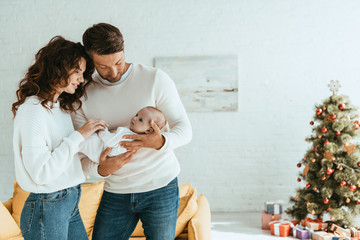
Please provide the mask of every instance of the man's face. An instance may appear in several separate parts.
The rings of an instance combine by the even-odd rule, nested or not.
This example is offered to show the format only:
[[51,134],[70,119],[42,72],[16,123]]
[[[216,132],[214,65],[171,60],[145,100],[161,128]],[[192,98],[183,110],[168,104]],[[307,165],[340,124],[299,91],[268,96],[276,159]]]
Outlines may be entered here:
[[126,71],[127,69],[124,55],[124,51],[120,51],[122,52],[117,52],[112,54],[104,55],[99,55],[95,53],[91,53],[91,56],[93,60],[96,69],[100,76],[105,79],[112,83],[119,81],[121,77]]

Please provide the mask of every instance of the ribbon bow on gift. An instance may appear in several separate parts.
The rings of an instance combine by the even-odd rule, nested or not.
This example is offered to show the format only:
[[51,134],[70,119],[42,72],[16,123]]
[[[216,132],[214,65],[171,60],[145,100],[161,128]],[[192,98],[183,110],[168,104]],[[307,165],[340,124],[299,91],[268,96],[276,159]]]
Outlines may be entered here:
[[282,219],[278,220],[269,222],[269,226],[270,225],[274,223],[275,223],[274,226],[274,235],[276,236],[280,236],[280,228],[279,230],[280,225],[285,224],[289,224],[292,229],[294,226],[294,224],[290,221],[287,219]]

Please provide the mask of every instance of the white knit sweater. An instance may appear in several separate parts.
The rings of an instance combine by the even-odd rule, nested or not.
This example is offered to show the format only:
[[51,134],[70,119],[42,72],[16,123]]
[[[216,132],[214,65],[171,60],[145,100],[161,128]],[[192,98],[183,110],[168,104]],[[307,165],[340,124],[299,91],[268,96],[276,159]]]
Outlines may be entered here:
[[13,142],[16,178],[21,188],[27,191],[37,193],[48,193],[74,186],[86,180],[82,170],[80,159],[77,153],[79,144],[84,140],[83,136],[78,132],[74,130],[70,115],[59,108],[59,102],[55,103],[51,111],[44,108],[40,103],[37,97],[33,96],[27,98],[25,102],[18,108],[14,121],[13,138]]
[[[95,84],[90,85],[87,91],[88,99],[83,101],[82,109],[78,111],[76,115],[72,115],[75,129],[79,128],[88,119],[95,119],[99,118],[105,120],[109,125],[109,130],[114,129],[120,126],[129,127],[130,118],[135,115],[139,109],[148,106],[158,107],[165,114],[171,131],[163,133],[165,140],[164,146],[159,150],[144,148],[140,149],[132,160],[107,178],[104,188],[107,191],[115,193],[133,193],[149,191],[165,186],[180,173],[180,167],[178,161],[173,151],[174,149],[187,143],[191,140],[192,134],[191,126],[184,107],[181,101],[174,83],[167,74],[160,70],[139,64],[133,64],[126,79],[122,82],[113,86],[108,86],[101,83],[100,77],[96,72],[94,75]],[[82,160],[84,170],[95,175],[97,174],[97,164],[86,158]]]

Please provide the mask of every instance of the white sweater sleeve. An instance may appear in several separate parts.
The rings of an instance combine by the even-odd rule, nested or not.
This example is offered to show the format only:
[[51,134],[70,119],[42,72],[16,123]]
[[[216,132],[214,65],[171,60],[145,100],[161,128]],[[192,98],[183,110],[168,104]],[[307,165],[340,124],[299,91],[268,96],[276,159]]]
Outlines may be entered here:
[[159,151],[173,150],[183,145],[187,144],[191,140],[192,136],[192,130],[191,125],[175,85],[171,78],[167,74],[160,70],[158,70],[156,76],[155,85],[156,107],[160,109],[164,114],[169,124],[170,128],[170,132],[164,132],[163,135],[165,138],[165,142],[164,146]]
[[48,143],[51,138],[49,133],[43,128],[48,124],[46,121],[47,117],[31,108],[22,115],[23,118],[18,121],[19,126],[13,126],[20,128],[21,140],[21,154],[23,163],[26,170],[36,184],[46,184],[55,179],[65,171],[71,164],[74,159],[74,155],[77,153],[79,144],[85,139],[83,137],[79,132],[75,131],[68,136],[62,139],[59,145],[55,146],[51,149]]
[[[83,171],[91,175],[95,176],[99,178],[104,178],[103,176],[99,175],[97,170],[98,168],[99,163],[99,159],[93,161],[89,159],[86,155],[82,154],[79,154],[81,161]],[[76,130],[83,126],[87,121],[88,120],[85,116],[82,109],[80,107],[80,109],[76,111],[77,112],[71,114],[72,119],[74,127]]]

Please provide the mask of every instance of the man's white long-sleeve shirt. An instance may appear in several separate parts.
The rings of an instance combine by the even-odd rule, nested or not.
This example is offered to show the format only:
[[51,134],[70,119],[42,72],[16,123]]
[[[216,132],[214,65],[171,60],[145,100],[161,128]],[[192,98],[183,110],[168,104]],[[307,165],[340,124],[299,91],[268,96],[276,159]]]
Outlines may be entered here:
[[[75,129],[79,128],[89,119],[104,119],[109,125],[109,129],[113,129],[119,126],[124,126],[129,127],[130,118],[135,115],[139,109],[148,106],[152,106],[161,110],[164,114],[169,124],[170,131],[163,133],[165,140],[164,146],[159,150],[147,148],[143,148],[138,151],[135,158],[107,178],[104,187],[105,191],[116,193],[133,193],[150,191],[165,186],[180,173],[180,167],[173,150],[189,142],[192,137],[192,129],[184,107],[181,101],[174,83],[169,76],[162,71],[158,69],[134,63],[125,80],[116,85],[110,86],[103,84],[97,72],[93,75],[95,82],[86,89],[87,98],[83,99],[82,108],[72,115]],[[98,164],[84,158],[82,162],[85,171],[98,176],[97,169]]]

